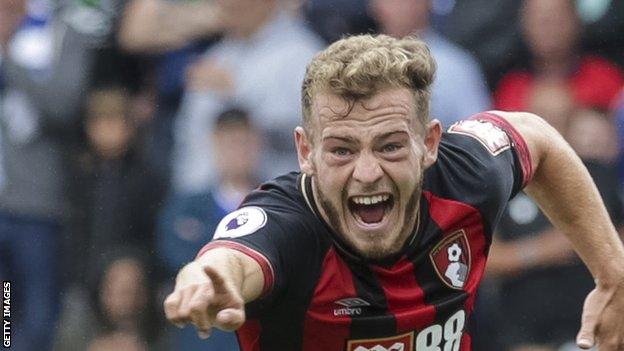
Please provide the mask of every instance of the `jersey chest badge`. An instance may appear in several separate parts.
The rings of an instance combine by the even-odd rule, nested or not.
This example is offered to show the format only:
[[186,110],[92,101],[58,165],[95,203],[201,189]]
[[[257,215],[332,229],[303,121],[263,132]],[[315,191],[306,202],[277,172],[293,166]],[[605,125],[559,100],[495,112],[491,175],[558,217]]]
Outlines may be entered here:
[[244,236],[255,232],[266,224],[267,218],[265,211],[262,208],[253,206],[241,208],[225,216],[220,222],[215,232],[213,239],[226,238],[234,238]]
[[388,338],[368,339],[348,340],[346,351],[413,351],[414,339],[414,332],[410,332],[408,333]]
[[471,259],[470,254],[470,249],[465,231],[462,229],[457,231],[445,238],[440,242],[430,251],[429,255],[433,266],[440,279],[449,287],[455,289],[463,289],[469,276]]
[[448,130],[448,133],[459,134],[468,136],[477,140],[493,155],[497,155],[511,147],[511,141],[508,135],[501,129],[490,121],[472,120],[463,120],[451,125]]

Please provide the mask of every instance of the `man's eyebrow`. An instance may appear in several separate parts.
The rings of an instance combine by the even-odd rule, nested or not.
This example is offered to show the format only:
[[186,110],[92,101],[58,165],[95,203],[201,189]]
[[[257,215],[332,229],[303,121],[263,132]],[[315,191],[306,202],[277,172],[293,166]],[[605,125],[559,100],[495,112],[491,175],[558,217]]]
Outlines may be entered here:
[[375,139],[380,140],[382,140],[390,137],[396,134],[400,134],[407,135],[409,134],[405,131],[403,130],[394,130],[396,131],[391,131],[383,134],[375,138]]
[[353,137],[347,136],[328,135],[322,138],[323,141],[330,139],[336,139],[349,143],[356,143],[356,141]]

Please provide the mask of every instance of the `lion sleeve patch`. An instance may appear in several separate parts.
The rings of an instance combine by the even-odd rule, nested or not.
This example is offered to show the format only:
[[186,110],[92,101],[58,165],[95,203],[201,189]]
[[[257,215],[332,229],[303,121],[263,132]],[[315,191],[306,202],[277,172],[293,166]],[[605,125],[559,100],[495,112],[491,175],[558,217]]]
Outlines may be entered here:
[[512,142],[508,134],[499,127],[490,121],[484,120],[473,119],[460,121],[450,126],[448,130],[448,133],[465,135],[473,138],[480,142],[491,154],[495,156],[508,149],[512,146]]

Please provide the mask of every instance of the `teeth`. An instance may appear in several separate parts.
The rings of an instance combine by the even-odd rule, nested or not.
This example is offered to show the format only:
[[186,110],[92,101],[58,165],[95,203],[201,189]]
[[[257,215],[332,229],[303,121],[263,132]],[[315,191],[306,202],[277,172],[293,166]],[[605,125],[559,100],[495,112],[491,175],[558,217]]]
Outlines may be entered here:
[[363,205],[367,205],[374,204],[388,200],[390,196],[387,194],[383,194],[385,195],[367,196],[361,196],[353,197],[352,199],[354,203]]

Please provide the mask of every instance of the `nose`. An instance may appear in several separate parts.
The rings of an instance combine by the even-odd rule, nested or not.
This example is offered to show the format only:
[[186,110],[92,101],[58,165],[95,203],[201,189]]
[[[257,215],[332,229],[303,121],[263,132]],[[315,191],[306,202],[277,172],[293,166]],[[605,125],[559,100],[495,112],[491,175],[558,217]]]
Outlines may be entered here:
[[355,167],[353,171],[353,179],[361,183],[366,184],[373,184],[382,178],[383,174],[383,170],[377,159],[372,154],[368,153],[362,153],[355,163]]

